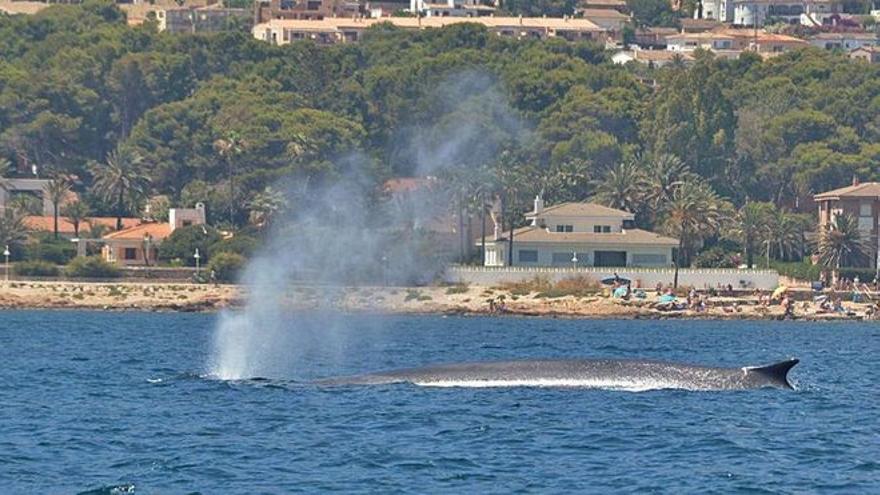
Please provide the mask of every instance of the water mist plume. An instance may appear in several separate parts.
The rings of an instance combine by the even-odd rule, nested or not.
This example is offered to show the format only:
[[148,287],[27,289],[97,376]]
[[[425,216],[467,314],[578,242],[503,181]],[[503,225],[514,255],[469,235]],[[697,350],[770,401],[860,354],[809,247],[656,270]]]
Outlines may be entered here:
[[[242,379],[260,377],[288,379],[301,376],[298,366],[304,356],[339,348],[345,332],[335,314],[334,290],[350,285],[410,285],[431,282],[449,260],[437,251],[437,241],[431,227],[450,215],[451,198],[440,182],[417,192],[377,203],[374,190],[365,187],[360,173],[368,166],[358,166],[359,157],[346,157],[352,171],[333,185],[297,193],[292,187],[277,186],[291,197],[298,196],[289,212],[275,219],[265,247],[247,266],[240,280],[245,289],[246,305],[241,312],[223,312],[215,332],[209,367],[212,375],[222,379]],[[523,128],[488,76],[470,73],[457,76],[439,87],[446,88],[436,100],[437,114],[408,130],[411,140],[401,146],[402,154],[409,156],[416,175],[436,175],[449,167],[477,167],[492,159],[502,142],[512,140]],[[292,288],[306,284],[321,290],[321,318],[305,318],[291,311],[297,294]],[[482,94],[481,107],[473,107]]]

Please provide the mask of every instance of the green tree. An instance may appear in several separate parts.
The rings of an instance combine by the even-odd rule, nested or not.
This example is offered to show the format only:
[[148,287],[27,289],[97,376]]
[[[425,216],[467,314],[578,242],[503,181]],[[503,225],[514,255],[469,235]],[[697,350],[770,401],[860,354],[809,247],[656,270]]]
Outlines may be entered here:
[[138,211],[146,197],[149,180],[142,172],[140,166],[142,160],[140,156],[125,149],[118,149],[108,154],[104,163],[91,163],[90,170],[94,178],[92,186],[93,193],[104,201],[113,205],[117,220],[116,229],[122,230],[122,218],[126,213]]
[[194,254],[197,248],[203,261],[208,261],[211,256],[210,247],[221,240],[221,234],[215,229],[206,225],[192,225],[175,229],[169,237],[165,239],[159,247],[159,259],[165,261],[172,261],[177,260],[189,266],[195,266]]
[[67,178],[62,176],[57,176],[48,182],[44,188],[44,192],[49,200],[52,204],[53,212],[53,228],[54,238],[57,240],[59,236],[59,226],[58,221],[63,202],[67,199],[71,191],[71,185]]
[[268,227],[275,214],[281,210],[287,205],[287,201],[283,193],[268,185],[263,191],[255,195],[249,203],[250,217],[251,224],[261,229]]
[[73,225],[75,237],[79,237],[80,229],[81,224],[87,220],[90,214],[90,208],[85,202],[79,200],[68,203],[62,210],[63,216]]
[[767,237],[770,226],[770,220],[775,207],[770,203],[749,201],[739,208],[729,224],[724,236],[742,245],[748,268],[753,268],[755,251],[760,240]]
[[679,239],[678,255],[676,259],[677,266],[689,266],[692,255],[700,244],[707,238],[718,234],[729,218],[731,206],[714,192],[709,185],[701,181],[690,181],[682,184],[675,188],[669,200],[663,207],[663,219],[661,227],[663,232]]
[[864,257],[868,250],[865,240],[861,237],[855,217],[849,214],[836,215],[835,220],[820,229],[818,239],[818,252],[821,265],[831,271],[832,284],[838,280],[841,267],[850,266],[859,262]]
[[5,208],[0,215],[0,245],[12,248],[19,246],[27,239],[28,230],[24,220],[24,216],[12,208]]
[[640,215],[644,208],[649,192],[649,181],[643,169],[633,158],[619,163],[606,173],[602,180],[597,183],[595,189],[594,201],[609,207]]

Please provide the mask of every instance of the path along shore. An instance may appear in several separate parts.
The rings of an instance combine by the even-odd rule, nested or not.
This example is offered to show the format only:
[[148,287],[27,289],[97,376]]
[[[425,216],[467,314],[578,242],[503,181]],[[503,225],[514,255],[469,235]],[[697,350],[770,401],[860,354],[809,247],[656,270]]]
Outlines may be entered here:
[[[707,304],[703,310],[664,311],[655,308],[657,296],[649,291],[645,298],[626,301],[611,298],[602,292],[580,296],[533,293],[515,293],[506,289],[474,286],[428,287],[332,287],[299,286],[290,288],[283,296],[285,303],[293,310],[308,310],[333,308],[345,311],[402,314],[482,314],[551,317],[625,319],[680,318],[711,319],[781,319],[785,313],[779,304],[760,305],[756,296],[750,294],[733,297],[703,297]],[[114,283],[15,281],[0,284],[0,309],[69,309],[202,312],[242,308],[248,288],[232,285],[173,283]],[[823,312],[818,305],[803,301],[795,304],[794,318],[801,320],[860,320],[878,318],[870,302],[858,303],[843,301],[843,312]]]

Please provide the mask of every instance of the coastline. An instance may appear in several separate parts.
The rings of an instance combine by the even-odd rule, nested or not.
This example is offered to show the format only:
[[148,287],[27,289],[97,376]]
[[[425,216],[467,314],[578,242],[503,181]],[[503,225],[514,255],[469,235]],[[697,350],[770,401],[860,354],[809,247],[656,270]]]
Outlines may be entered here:
[[[661,311],[653,307],[656,298],[650,295],[643,300],[621,301],[600,293],[582,296],[549,297],[538,293],[516,294],[507,289],[477,286],[383,287],[343,287],[298,286],[289,288],[282,302],[293,311],[304,311],[332,308],[350,312],[397,314],[476,315],[587,319],[686,319],[709,320],[774,320],[783,318],[783,309],[780,305],[760,306],[754,296],[728,297],[708,297],[708,307],[704,310]],[[243,286],[187,283],[35,281],[11,281],[0,286],[0,309],[71,309],[113,311],[209,312],[243,308],[247,288]],[[866,319],[868,304],[844,302],[846,313],[819,313],[799,302],[793,319],[804,321],[849,321]]]

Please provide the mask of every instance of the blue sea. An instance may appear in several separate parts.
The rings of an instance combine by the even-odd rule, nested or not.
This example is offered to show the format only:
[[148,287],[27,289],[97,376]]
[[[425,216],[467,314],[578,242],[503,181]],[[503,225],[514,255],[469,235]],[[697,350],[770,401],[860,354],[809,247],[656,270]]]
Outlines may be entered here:
[[[0,494],[132,493],[136,494],[383,493],[880,493],[880,358],[880,325],[873,323],[661,321],[586,321],[545,319],[412,316],[337,316],[325,339],[312,331],[307,349],[290,349],[289,376],[273,381],[224,381],[210,377],[212,338],[218,315],[15,311],[0,314]],[[791,373],[797,391],[771,389],[727,392],[664,390],[634,392],[594,389],[511,388],[425,388],[407,385],[323,389],[303,383],[312,378],[445,362],[538,357],[598,357],[649,358],[734,367],[775,362],[793,356],[803,360]],[[325,315],[289,316],[292,334],[304,325],[319,329]],[[301,339],[283,339],[266,346],[302,346]]]

